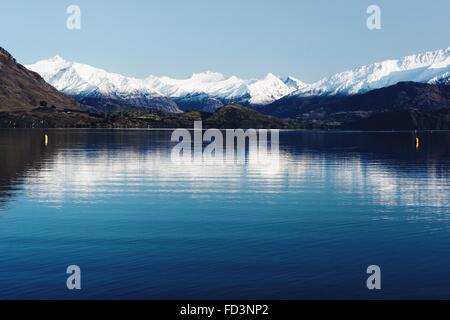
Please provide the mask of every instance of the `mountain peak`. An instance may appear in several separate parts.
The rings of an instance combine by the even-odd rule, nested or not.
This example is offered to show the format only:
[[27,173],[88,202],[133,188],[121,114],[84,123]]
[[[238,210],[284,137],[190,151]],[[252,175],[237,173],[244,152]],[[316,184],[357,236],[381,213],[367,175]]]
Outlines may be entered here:
[[291,93],[292,93],[293,89],[289,88],[280,78],[269,72],[264,79],[255,81],[248,86],[251,98],[249,101],[251,104],[262,105],[266,105],[271,103]]
[[0,55],[5,57],[5,58],[14,62],[15,63],[16,61],[12,55],[5,49],[2,47],[0,47]]
[[66,108],[80,110],[79,105],[71,98],[66,96],[44,81],[42,77],[36,73],[29,70],[16,62],[16,61],[9,52],[0,47],[0,86],[2,89],[0,93],[0,110],[9,112],[12,111],[29,111],[41,106],[54,106],[54,109],[62,110]]
[[224,75],[220,73],[207,70],[207,71],[199,73],[194,73],[191,77],[190,79],[205,82],[212,82],[221,81],[225,79],[225,77]]
[[281,81],[281,79],[272,73],[268,72],[264,79],[265,80],[269,80],[274,81],[272,80]]
[[66,60],[59,55],[58,54],[48,60],[49,62],[60,63],[67,62]]

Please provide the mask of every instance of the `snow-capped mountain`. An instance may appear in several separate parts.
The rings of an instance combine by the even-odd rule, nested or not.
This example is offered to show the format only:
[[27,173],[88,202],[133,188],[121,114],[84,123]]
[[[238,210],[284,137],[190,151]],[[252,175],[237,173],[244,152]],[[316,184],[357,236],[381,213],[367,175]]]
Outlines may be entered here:
[[312,84],[308,84],[293,77],[280,78],[270,73],[263,79],[254,79],[246,80],[209,71],[203,73],[193,74],[189,79],[179,79],[152,76],[142,79],[127,77],[83,64],[67,61],[58,56],[25,67],[38,73],[48,82],[59,90],[86,104],[107,109],[113,106],[119,108],[123,105],[129,107],[164,110],[171,112],[180,112],[180,108],[184,110],[193,108],[208,111],[212,111],[227,103],[238,103],[254,105],[268,105],[285,97],[328,95],[354,95],[389,86],[404,81],[449,84],[450,65],[449,48],[408,56],[395,60],[388,60],[364,66],[353,70],[342,72]]
[[278,100],[294,91],[293,89],[287,86],[281,79],[270,73],[263,79],[258,81],[252,81],[248,83],[248,89],[250,98],[249,101],[250,104],[262,105],[266,105]]
[[390,86],[405,81],[434,84],[448,82],[450,67],[450,46],[449,48],[408,56],[395,60],[388,60],[368,65],[352,70],[343,72],[321,80],[317,82],[299,89],[292,94],[302,96],[329,95],[351,95],[363,93],[376,89]]
[[89,65],[72,62],[68,62],[59,56],[53,58],[44,60],[32,65],[26,66],[29,69],[38,73],[47,81],[59,90],[70,95],[89,95],[90,92],[97,91],[103,94],[109,94],[126,95],[138,92],[143,92],[155,96],[164,96],[150,87],[145,86],[142,80],[125,77],[121,75],[108,72],[104,70],[95,68]]
[[128,108],[139,109],[162,110],[175,113],[181,111],[171,99],[160,93],[156,90],[148,86],[142,80],[128,77],[113,73],[84,64],[66,61],[58,55],[53,58],[39,62],[25,67],[40,74],[46,81],[65,94],[75,97],[78,101],[96,108],[101,111],[108,111],[124,107]]
[[286,85],[281,79],[270,73],[262,80],[246,80],[240,79],[235,76],[227,77],[222,74],[209,71],[192,75],[191,78],[182,80],[165,77],[160,78],[152,76],[145,80],[148,86],[157,90],[163,94],[170,97],[177,98],[184,97],[188,95],[206,94],[210,97],[230,102],[247,102],[251,104],[268,104],[281,98],[295,90]]
[[102,97],[115,98],[123,100],[132,99],[168,98],[175,99],[186,98],[192,96],[205,95],[211,98],[219,100],[224,103],[236,102],[254,104],[269,104],[291,93],[297,89],[287,85],[279,78],[269,73],[264,79],[260,80],[253,79],[249,80],[240,79],[234,76],[227,77],[222,74],[209,71],[192,75],[190,78],[181,80],[165,77],[150,76],[144,79],[132,78],[113,73],[84,64],[65,61],[62,57],[57,56],[50,59],[41,61],[25,67],[38,73],[48,82],[61,91],[76,98],[82,102],[94,97]]

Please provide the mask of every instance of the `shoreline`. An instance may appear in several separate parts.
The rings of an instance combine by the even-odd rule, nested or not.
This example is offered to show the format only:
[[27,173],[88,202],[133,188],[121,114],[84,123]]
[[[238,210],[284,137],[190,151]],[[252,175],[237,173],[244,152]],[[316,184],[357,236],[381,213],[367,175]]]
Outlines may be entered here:
[[[189,131],[196,131],[198,130],[191,127],[185,128],[180,127],[166,128],[138,128],[118,127],[114,128],[98,127],[54,127],[32,128],[4,127],[0,127],[0,131],[39,131],[81,131],[85,130],[94,131],[171,131],[179,129],[185,129]],[[329,133],[450,133],[450,129],[438,130],[431,129],[421,130],[360,130],[338,129],[287,129],[258,128],[253,130],[278,130],[281,132],[306,132]],[[221,131],[230,130],[238,130],[242,128],[204,128],[200,131],[204,132],[210,129],[216,129]],[[247,128],[242,130],[248,130]]]

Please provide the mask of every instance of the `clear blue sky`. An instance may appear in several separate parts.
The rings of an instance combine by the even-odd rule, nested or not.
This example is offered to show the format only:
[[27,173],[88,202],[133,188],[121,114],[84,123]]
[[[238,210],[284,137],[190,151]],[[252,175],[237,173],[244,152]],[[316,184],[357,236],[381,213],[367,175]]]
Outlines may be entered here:
[[[450,0],[421,1],[417,0],[328,0],[226,0],[129,0],[125,1],[105,0],[44,0],[40,1],[16,0],[1,3],[0,12],[0,46],[6,47],[22,64],[30,63],[59,54],[68,60],[78,61],[130,76],[144,77],[150,74],[177,77],[186,77],[195,72],[210,70],[247,78],[260,77],[269,72],[282,76],[291,75],[306,81],[314,81],[331,74],[376,61],[450,46]],[[70,32],[66,27],[66,7],[71,4],[80,5],[82,12],[82,30]],[[366,27],[366,10],[369,4],[378,4],[382,10],[382,31],[369,31]]]

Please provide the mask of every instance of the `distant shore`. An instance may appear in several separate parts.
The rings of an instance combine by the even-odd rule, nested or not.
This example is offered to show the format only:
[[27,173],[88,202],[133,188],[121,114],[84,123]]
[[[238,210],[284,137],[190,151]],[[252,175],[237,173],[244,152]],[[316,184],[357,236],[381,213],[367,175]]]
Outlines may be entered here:
[[317,120],[307,121],[296,119],[281,119],[260,113],[252,109],[237,105],[231,105],[219,109],[214,113],[195,111],[180,113],[151,112],[140,110],[120,110],[109,113],[100,113],[68,109],[57,109],[45,107],[40,107],[30,111],[0,112],[0,128],[100,128],[157,129],[180,128],[192,128],[195,121],[203,121],[204,128],[233,129],[239,128],[246,129],[295,129],[328,130],[377,131],[443,130],[450,130],[450,109],[445,109],[434,111],[427,111],[411,109],[379,113],[375,113],[370,116],[350,122],[340,122],[333,120]]

